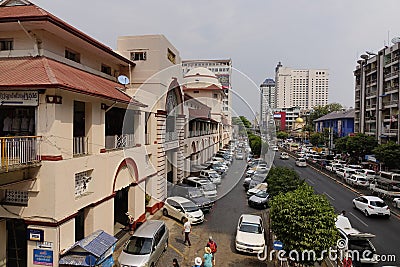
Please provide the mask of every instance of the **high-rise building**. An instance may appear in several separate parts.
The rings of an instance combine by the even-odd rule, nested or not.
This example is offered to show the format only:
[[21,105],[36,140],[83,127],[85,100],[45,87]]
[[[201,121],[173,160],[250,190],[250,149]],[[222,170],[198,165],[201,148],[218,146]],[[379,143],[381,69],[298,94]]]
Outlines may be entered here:
[[276,107],[276,97],[277,99],[276,92],[275,82],[273,79],[267,78],[260,86],[260,126],[265,127],[267,124],[268,113],[269,109],[277,108]]
[[285,67],[279,62],[276,68],[276,75],[275,80],[276,84],[277,104],[277,108],[299,107],[302,109],[311,109],[316,106],[324,106],[327,104],[328,100],[329,74],[327,69],[294,69],[287,67]]
[[400,48],[400,43],[396,43],[390,47],[386,46],[376,54],[372,53],[362,55],[354,72],[355,80],[355,106],[354,131],[357,133],[363,133],[371,136],[375,136],[379,143],[384,143],[390,140],[399,143],[400,139],[399,126],[399,70]]

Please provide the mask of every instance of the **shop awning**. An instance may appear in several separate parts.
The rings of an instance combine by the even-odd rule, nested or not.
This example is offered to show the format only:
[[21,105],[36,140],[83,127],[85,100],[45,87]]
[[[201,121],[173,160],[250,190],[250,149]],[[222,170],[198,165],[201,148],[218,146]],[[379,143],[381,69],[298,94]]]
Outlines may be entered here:
[[62,254],[59,261],[59,265],[89,266],[95,266],[100,264],[113,254],[115,246],[116,241],[117,243],[117,238],[108,234],[102,230],[98,230],[82,240],[78,241],[65,251]]

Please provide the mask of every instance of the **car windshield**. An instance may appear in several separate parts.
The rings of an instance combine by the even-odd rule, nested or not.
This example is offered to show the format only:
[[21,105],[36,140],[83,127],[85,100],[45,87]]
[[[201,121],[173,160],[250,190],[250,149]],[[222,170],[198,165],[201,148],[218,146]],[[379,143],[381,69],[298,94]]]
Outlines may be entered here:
[[125,247],[123,251],[126,253],[134,255],[144,255],[149,254],[151,253],[152,239],[150,238],[132,236]]
[[194,198],[198,197],[202,197],[202,194],[200,190],[193,190],[189,191],[189,197]]
[[380,201],[370,201],[370,205],[377,207],[385,207],[386,205],[384,202]]
[[261,228],[261,226],[257,224],[243,222],[240,226],[240,231],[243,232],[254,233],[258,234],[262,233]]
[[210,171],[209,176],[212,178],[218,178],[219,176],[217,173],[211,172]]
[[181,204],[184,210],[188,212],[193,212],[199,210],[199,209],[194,203],[190,202],[184,202]]
[[262,198],[267,198],[268,197],[268,193],[265,192],[265,191],[261,191],[257,193],[256,196]]

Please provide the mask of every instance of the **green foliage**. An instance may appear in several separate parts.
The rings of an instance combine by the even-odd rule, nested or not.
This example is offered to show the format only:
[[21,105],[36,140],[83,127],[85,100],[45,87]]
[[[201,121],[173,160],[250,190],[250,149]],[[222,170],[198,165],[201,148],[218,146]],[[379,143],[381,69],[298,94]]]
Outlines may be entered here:
[[268,192],[271,197],[274,197],[281,193],[285,193],[297,189],[300,185],[304,183],[304,181],[300,179],[299,174],[293,169],[285,167],[272,167],[269,172],[267,176]]
[[276,136],[278,139],[282,139],[284,140],[288,138],[289,136],[289,134],[285,132],[281,131],[279,131],[276,135]]
[[[271,228],[278,240],[283,242],[285,251],[297,251],[301,257],[302,252],[313,250],[315,252],[316,258],[320,257],[323,250],[327,250],[335,244],[338,238],[338,233],[335,225],[336,213],[325,196],[315,194],[312,188],[306,184],[302,184],[298,189],[284,194],[280,194],[272,200],[270,212],[271,222]],[[305,258],[303,262],[300,258],[300,263],[309,266],[314,266],[315,259],[309,259]]]
[[261,137],[257,135],[255,135],[251,133],[250,132],[248,136],[250,147],[251,149],[253,154],[256,156],[260,156],[261,152]]
[[251,126],[252,126],[250,121],[245,117],[243,116],[241,116],[239,117],[243,124],[246,128],[251,128]]
[[325,143],[325,135],[322,133],[317,132],[315,133],[314,133],[310,135],[310,139],[309,139],[311,144],[315,146],[322,145],[326,144]]
[[390,169],[395,169],[399,168],[400,164],[400,145],[395,143],[396,142],[387,142],[389,143],[379,145],[375,148],[373,150],[374,155],[375,153],[375,157],[387,167]]
[[313,112],[311,112],[310,117],[310,123],[313,124],[313,121],[317,119],[334,111],[339,111],[343,109],[343,107],[341,104],[337,103],[331,103],[324,106],[318,106],[313,108]]
[[359,133],[354,136],[345,137],[339,138],[335,140],[335,149],[342,152],[349,153],[353,158],[363,157],[368,154],[372,154],[373,149],[377,146],[377,140],[372,136],[368,136],[364,134],[360,133]]
[[242,137],[243,136],[246,134],[246,129],[242,121],[239,117],[232,117],[232,124],[234,125],[238,125],[239,127],[239,133]]

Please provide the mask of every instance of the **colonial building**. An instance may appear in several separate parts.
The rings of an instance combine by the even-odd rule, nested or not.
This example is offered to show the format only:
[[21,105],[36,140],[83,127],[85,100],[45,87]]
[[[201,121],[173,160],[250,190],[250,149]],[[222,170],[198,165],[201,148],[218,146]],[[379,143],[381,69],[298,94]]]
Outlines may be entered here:
[[341,137],[347,136],[354,133],[354,113],[355,115],[354,109],[350,109],[346,110],[340,111],[335,111],[330,113],[315,120],[314,119],[315,127],[315,131],[318,132],[323,133],[325,129],[326,129],[334,135],[332,136]]
[[[0,95],[1,99],[0,114],[0,158],[0,201],[3,207],[0,211],[0,266],[35,266],[34,259],[41,258],[43,264],[58,266],[61,252],[76,242],[100,229],[113,234],[126,224],[127,212],[134,218],[135,224],[145,220],[145,194],[155,195],[158,200],[150,204],[151,208],[159,206],[164,194],[161,182],[168,171],[156,154],[165,153],[161,146],[169,143],[151,127],[146,127],[152,106],[132,97],[133,93],[127,77],[135,77],[136,58],[125,57],[39,7],[23,0],[0,2]],[[172,105],[165,103],[153,116],[152,125],[158,125],[160,132],[166,129],[156,121],[164,121],[168,113],[179,114],[172,111],[178,101],[183,102],[177,81],[171,78],[166,96],[171,98]],[[155,148],[147,149],[151,141]],[[117,82],[118,76],[122,84]]]

